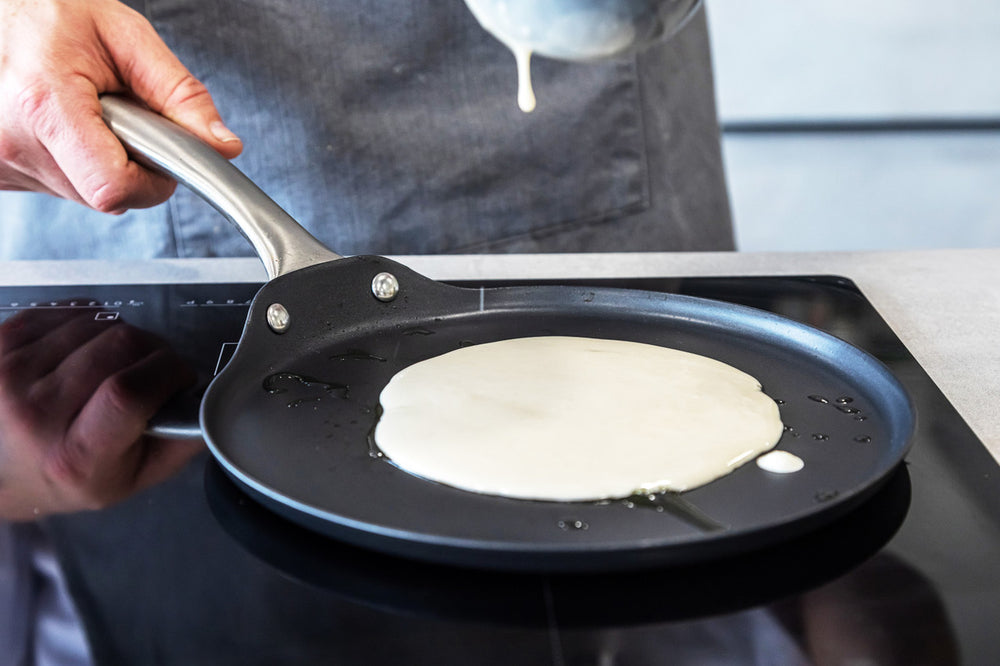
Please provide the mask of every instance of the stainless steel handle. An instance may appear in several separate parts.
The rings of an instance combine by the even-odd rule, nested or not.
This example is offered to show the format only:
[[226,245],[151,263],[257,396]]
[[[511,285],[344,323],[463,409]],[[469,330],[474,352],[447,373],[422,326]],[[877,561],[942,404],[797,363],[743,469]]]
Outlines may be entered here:
[[209,146],[177,124],[123,97],[104,95],[101,99],[104,120],[131,154],[144,165],[165,172],[200,196],[234,224],[251,243],[264,265],[270,279],[307,266],[340,258],[310,234],[238,169]]

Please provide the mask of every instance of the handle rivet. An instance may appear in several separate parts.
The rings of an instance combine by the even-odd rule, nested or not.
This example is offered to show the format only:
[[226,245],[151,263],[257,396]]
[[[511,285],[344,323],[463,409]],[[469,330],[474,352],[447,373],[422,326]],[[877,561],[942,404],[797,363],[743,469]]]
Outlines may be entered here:
[[267,322],[272,331],[279,334],[286,332],[290,325],[290,315],[286,308],[281,303],[274,303],[267,307],[266,316]]
[[374,277],[371,284],[371,289],[374,296],[379,300],[385,302],[391,301],[396,298],[399,292],[399,284],[397,278],[389,272],[381,272]]

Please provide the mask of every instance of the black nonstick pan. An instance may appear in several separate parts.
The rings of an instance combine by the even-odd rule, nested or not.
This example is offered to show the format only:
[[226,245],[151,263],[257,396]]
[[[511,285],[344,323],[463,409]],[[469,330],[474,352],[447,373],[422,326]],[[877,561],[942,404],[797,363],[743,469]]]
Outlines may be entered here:
[[[239,226],[261,256],[270,278],[255,297],[237,351],[203,396],[199,422],[211,452],[227,474],[260,503],[288,519],[336,539],[396,555],[448,564],[525,571],[606,571],[683,563],[736,554],[816,529],[869,497],[901,462],[909,446],[915,420],[912,404],[901,385],[879,361],[842,340],[771,313],[710,300],[645,291],[552,286],[469,289],[435,282],[394,261],[378,256],[339,257],[316,241],[224,158],[172,123],[121,98],[104,97],[105,120],[137,159],[172,174]],[[805,460],[803,471],[781,475],[763,471],[751,462],[725,477],[695,490],[591,503],[524,501],[466,492],[409,475],[378,455],[370,436],[378,417],[378,395],[391,376],[410,364],[463,346],[516,337],[557,334],[630,340],[672,347],[716,358],[755,376],[779,404],[786,431],[778,445]]]

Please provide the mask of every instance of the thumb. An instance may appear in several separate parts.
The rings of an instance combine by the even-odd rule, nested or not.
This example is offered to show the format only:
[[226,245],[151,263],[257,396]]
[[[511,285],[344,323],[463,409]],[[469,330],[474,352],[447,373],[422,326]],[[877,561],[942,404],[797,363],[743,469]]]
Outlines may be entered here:
[[137,97],[154,110],[186,128],[218,151],[223,156],[230,159],[239,155],[242,150],[242,142],[224,123],[206,87],[191,74],[160,38],[151,24],[140,17],[141,27],[135,31],[135,39],[122,41],[113,34],[101,34],[105,44],[122,78],[122,83]]

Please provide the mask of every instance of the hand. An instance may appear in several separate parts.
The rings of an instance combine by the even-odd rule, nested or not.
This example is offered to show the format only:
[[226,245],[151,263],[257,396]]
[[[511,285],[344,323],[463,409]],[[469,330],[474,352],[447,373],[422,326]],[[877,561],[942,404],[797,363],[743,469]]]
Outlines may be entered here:
[[28,520],[48,514],[102,508],[169,477],[203,446],[202,442],[160,440],[143,435],[147,422],[170,396],[195,380],[194,373],[158,338],[122,322],[95,321],[93,310],[79,312],[68,310],[38,311],[26,310],[0,324],[0,519]]
[[99,211],[117,213],[161,203],[173,193],[176,183],[168,177],[150,171],[129,160],[123,147],[102,121],[98,95],[105,92],[129,92],[151,108],[191,130],[229,159],[241,152],[242,142],[225,127],[206,88],[178,61],[145,18],[116,0],[0,0],[0,189],[44,192],[83,203]]

